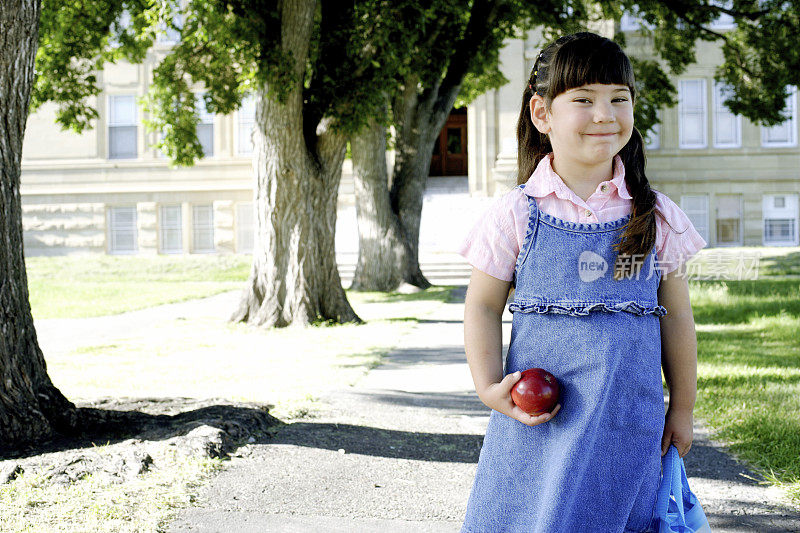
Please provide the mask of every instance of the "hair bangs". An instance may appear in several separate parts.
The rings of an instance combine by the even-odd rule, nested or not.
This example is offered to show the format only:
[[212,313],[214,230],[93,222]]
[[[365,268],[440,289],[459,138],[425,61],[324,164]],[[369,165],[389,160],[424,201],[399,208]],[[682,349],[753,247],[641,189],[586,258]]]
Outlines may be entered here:
[[595,83],[604,84],[615,84],[627,86],[631,93],[631,97],[635,99],[635,79],[632,66],[629,59],[621,49],[613,42],[604,42],[592,39],[577,39],[565,43],[558,51],[554,60],[550,89],[548,96],[552,98],[568,90],[586,85]]

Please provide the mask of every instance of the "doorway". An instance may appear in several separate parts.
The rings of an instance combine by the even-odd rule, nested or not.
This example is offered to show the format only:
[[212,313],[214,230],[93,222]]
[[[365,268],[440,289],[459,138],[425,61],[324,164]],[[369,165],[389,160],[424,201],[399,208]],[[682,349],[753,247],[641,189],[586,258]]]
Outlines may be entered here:
[[429,171],[429,176],[464,176],[468,175],[467,132],[467,107],[463,107],[452,110],[435,143]]

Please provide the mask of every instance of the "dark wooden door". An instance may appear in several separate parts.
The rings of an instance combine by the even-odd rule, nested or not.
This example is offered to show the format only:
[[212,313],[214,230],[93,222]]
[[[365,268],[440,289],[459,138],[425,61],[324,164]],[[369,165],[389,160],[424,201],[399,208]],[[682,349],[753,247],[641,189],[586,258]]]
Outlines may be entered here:
[[430,176],[460,176],[467,175],[467,121],[466,108],[452,110],[435,144],[430,167]]

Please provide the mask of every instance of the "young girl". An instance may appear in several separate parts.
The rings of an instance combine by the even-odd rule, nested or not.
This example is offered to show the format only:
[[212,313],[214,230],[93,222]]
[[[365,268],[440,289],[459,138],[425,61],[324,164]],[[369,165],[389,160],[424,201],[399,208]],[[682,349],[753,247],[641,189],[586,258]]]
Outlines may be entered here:
[[[539,54],[524,94],[518,126],[518,185],[494,204],[468,235],[460,253],[474,266],[465,302],[465,350],[478,397],[492,409],[461,532],[640,532],[649,530],[659,483],[662,456],[673,443],[683,458],[691,447],[696,384],[696,338],[683,263],[706,244],[683,212],[669,198],[651,188],[646,177],[642,138],[632,123],[636,89],[630,60],[615,42],[592,33],[582,32],[557,39]],[[539,367],[551,372],[560,382],[561,398],[552,412],[532,417],[514,404],[509,393],[524,369]],[[512,285],[514,289],[512,330],[505,366],[502,359],[501,317]],[[670,394],[666,416],[661,379],[662,363]]]

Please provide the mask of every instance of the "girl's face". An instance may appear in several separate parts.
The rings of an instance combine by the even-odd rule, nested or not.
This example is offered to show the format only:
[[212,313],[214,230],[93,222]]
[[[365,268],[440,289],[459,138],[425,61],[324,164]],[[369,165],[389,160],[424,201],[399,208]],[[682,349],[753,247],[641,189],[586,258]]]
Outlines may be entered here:
[[633,104],[629,88],[625,85],[593,83],[570,89],[556,96],[548,113],[545,109],[544,99],[536,93],[530,102],[532,122],[541,133],[548,134],[554,153],[571,160],[580,165],[590,167],[612,159],[627,143],[631,137],[633,126]]

